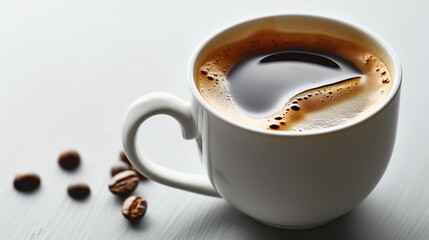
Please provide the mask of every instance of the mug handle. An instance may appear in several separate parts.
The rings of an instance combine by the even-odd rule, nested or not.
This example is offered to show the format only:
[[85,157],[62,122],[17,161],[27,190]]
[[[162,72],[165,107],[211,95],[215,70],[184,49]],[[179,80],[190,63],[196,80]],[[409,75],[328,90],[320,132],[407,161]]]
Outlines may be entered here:
[[160,114],[165,114],[170,116],[177,120],[181,126],[184,139],[195,139],[198,134],[197,127],[191,111],[191,107],[189,103],[171,94],[159,92],[155,92],[142,96],[133,102],[127,112],[125,118],[123,125],[122,134],[124,149],[128,158],[134,166],[146,176],[151,179],[158,182],[169,186],[202,194],[219,197],[219,195],[210,181],[207,176],[196,175],[182,172],[165,167],[154,162],[139,153],[137,148],[136,137],[139,126],[147,119],[152,116]]

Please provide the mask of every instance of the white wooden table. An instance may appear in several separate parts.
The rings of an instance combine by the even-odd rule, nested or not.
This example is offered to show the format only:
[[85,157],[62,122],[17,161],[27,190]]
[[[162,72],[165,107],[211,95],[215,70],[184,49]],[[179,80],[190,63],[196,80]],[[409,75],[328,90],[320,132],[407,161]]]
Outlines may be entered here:
[[[429,28],[429,2],[405,1],[225,1],[171,1],[55,0],[0,0],[0,239],[366,239],[429,239],[429,115],[428,111],[429,95]],[[187,99],[186,70],[188,57],[199,42],[211,32],[240,18],[273,11],[279,12],[300,11],[319,12],[345,18],[370,28],[390,43],[402,60],[404,71],[401,108],[396,146],[388,169],[377,187],[365,201],[348,214],[324,227],[303,231],[286,231],[264,226],[235,210],[222,200],[181,191],[149,181],[141,183],[136,192],[148,200],[147,216],[138,224],[132,226],[121,215],[121,200],[112,195],[107,188],[111,164],[118,160],[118,153],[121,148],[121,128],[122,118],[129,104],[140,95],[154,91],[166,91]],[[188,172],[202,173],[195,143],[181,139],[180,128],[175,121],[167,117],[158,116],[151,119],[143,127],[139,138],[148,155],[164,165]],[[33,193],[23,194],[15,191],[12,184],[15,173],[33,169],[42,177],[42,187]],[[64,148],[76,148],[82,155],[83,163],[76,172],[65,172],[57,166],[57,156]],[[92,189],[91,197],[81,202],[72,200],[66,193],[67,184],[76,180],[86,181]]]

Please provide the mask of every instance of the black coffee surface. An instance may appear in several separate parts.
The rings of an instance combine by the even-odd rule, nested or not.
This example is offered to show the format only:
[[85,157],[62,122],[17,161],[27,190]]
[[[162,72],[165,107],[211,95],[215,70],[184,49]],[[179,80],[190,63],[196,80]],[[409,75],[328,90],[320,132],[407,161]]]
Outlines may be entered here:
[[305,49],[288,49],[288,50],[262,55],[253,55],[245,57],[235,64],[227,76],[228,87],[231,98],[242,112],[253,118],[262,118],[270,116],[277,112],[294,96],[305,91],[331,85],[354,78],[361,76],[362,72],[352,63],[339,56],[329,52]]
[[270,29],[261,29],[243,37],[239,40],[223,39],[225,43],[207,51],[205,57],[199,61],[195,74],[195,83],[201,95],[208,104],[221,114],[240,124],[265,130],[286,131],[308,131],[332,127],[344,124],[364,116],[372,111],[379,103],[383,102],[392,87],[392,77],[388,68],[379,57],[364,46],[358,45],[348,40],[322,34],[312,33],[283,32]]

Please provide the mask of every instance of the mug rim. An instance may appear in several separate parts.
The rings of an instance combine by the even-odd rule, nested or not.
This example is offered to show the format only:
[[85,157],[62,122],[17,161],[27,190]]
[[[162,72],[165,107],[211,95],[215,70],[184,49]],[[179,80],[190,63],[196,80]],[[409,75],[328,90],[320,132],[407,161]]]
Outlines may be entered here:
[[[321,135],[341,131],[361,124],[377,115],[391,103],[398,93],[402,82],[402,68],[399,59],[389,44],[376,34],[370,30],[358,24],[338,17],[334,17],[316,13],[270,13],[261,15],[247,17],[222,27],[208,35],[194,50],[188,62],[188,85],[193,95],[202,107],[218,118],[231,125],[244,130],[265,135],[290,136],[310,136]],[[297,131],[276,131],[252,127],[241,123],[226,116],[215,109],[202,97],[196,85],[194,77],[194,67],[195,61],[200,52],[203,50],[206,44],[217,36],[230,29],[237,26],[251,21],[260,20],[267,18],[278,18],[281,17],[298,17],[317,18],[334,22],[345,25],[350,28],[355,29],[370,37],[375,42],[379,44],[387,55],[391,59],[392,63],[395,68],[395,81],[393,81],[393,85],[387,97],[370,112],[366,115],[346,123],[326,128],[306,130],[301,132]]]

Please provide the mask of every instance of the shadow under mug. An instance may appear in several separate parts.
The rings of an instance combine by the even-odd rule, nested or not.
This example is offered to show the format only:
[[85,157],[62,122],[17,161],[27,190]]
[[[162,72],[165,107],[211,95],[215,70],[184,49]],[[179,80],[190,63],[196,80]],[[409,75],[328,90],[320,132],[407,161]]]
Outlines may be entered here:
[[[130,107],[126,115],[123,126],[123,143],[126,154],[134,166],[150,179],[166,185],[202,194],[221,197],[238,210],[266,224],[277,227],[290,229],[309,228],[321,225],[345,214],[367,197],[381,178],[389,162],[395,142],[398,115],[400,88],[402,75],[400,63],[393,51],[382,39],[366,29],[344,21],[329,17],[309,14],[284,14],[259,17],[243,21],[220,31],[205,40],[196,50],[189,62],[188,83],[192,94],[189,102],[167,93],[151,93],[138,98]],[[301,132],[283,132],[258,129],[237,123],[216,111],[201,96],[195,84],[194,78],[198,67],[210,51],[218,47],[237,40],[256,31],[269,28],[285,32],[320,33],[348,40],[368,49],[380,57],[391,71],[393,86],[387,97],[370,114],[340,126]],[[168,114],[181,123],[184,139],[196,139],[201,151],[202,161],[206,176],[195,175],[178,171],[164,167],[150,160],[138,151],[136,141],[136,134],[139,127],[147,118],[159,114]]]

